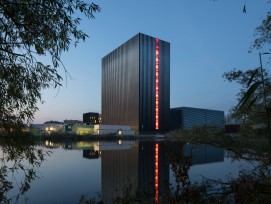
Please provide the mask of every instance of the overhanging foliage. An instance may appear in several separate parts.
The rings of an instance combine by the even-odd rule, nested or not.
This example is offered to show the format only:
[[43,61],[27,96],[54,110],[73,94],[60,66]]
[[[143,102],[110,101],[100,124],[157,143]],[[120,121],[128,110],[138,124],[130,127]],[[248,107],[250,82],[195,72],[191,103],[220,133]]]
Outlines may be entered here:
[[[56,88],[61,86],[62,77],[58,73],[58,68],[61,67],[65,68],[61,60],[61,56],[62,52],[68,51],[71,44],[76,45],[79,41],[84,40],[89,36],[77,27],[81,20],[78,16],[82,14],[88,18],[94,18],[94,13],[101,11],[99,6],[93,3],[86,3],[81,0],[1,0],[0,3],[0,97],[0,128],[10,131],[12,129],[20,128],[24,122],[31,121],[37,108],[37,102],[42,101],[41,90],[50,87]],[[38,59],[42,56],[45,56],[51,60],[51,65],[45,64]]]

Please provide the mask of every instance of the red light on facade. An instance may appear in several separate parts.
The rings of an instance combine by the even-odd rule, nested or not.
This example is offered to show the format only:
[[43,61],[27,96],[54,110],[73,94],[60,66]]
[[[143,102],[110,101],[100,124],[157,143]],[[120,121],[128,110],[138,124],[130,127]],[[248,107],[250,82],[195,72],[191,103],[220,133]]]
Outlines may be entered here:
[[156,105],[155,114],[155,129],[158,130],[159,128],[159,104],[158,106],[159,102],[159,71],[160,65],[159,58],[160,58],[159,54],[160,46],[159,41],[161,41],[157,38],[156,37],[156,42],[155,59],[156,64],[155,69],[155,88],[156,86],[155,91],[156,95],[155,96]]
[[157,142],[155,145],[155,176],[154,180],[155,188],[155,203],[158,204],[159,200],[158,201],[159,195],[159,170],[158,172],[159,168],[159,145]]

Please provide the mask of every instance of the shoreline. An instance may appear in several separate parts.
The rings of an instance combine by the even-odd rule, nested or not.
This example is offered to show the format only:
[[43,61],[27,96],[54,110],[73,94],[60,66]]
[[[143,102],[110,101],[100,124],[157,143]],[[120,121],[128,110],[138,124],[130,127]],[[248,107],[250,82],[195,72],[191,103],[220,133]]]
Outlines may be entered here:
[[72,134],[74,135],[68,134],[56,134],[52,135],[43,135],[37,136],[42,140],[48,140],[52,141],[67,140],[79,141],[94,140],[113,140],[111,141],[118,140],[141,140],[141,139],[145,140],[166,139],[166,137],[165,135],[157,134],[152,134],[146,135],[148,134],[140,135],[83,135],[85,136],[78,135]]

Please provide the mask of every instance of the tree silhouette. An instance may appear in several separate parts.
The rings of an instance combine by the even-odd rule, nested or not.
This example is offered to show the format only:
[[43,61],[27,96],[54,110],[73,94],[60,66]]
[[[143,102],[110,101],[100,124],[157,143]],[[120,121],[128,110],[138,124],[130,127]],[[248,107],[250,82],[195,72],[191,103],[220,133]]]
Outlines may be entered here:
[[[0,101],[0,128],[10,131],[12,129],[20,129],[24,121],[32,121],[34,113],[37,109],[37,101],[42,101],[41,90],[50,87],[56,88],[60,86],[62,78],[58,73],[58,68],[62,67],[67,72],[61,60],[61,54],[69,50],[71,44],[77,45],[78,42],[85,39],[89,36],[78,28],[81,21],[79,14],[85,15],[88,19],[94,18],[94,13],[99,12],[101,7],[93,3],[88,4],[81,0],[71,1],[73,0],[52,0],[48,1],[44,0],[1,0],[0,3]],[[41,58],[45,56],[51,60],[52,66],[41,62]]]

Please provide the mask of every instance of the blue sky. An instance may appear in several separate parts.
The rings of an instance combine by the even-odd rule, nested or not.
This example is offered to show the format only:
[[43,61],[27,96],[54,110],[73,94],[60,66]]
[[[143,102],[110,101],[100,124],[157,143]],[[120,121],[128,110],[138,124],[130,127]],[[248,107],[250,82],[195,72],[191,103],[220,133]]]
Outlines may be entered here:
[[[82,114],[86,112],[101,112],[101,58],[135,35],[140,32],[170,42],[171,47],[170,84],[170,107],[177,107],[185,106],[221,110],[226,112],[236,104],[236,95],[240,89],[239,85],[225,81],[222,77],[224,72],[237,68],[244,70],[259,67],[258,49],[248,53],[250,46],[253,41],[255,27],[259,25],[266,14],[270,5],[267,1],[245,0],[163,0],[127,0],[109,1],[101,0],[94,2],[101,6],[101,12],[96,15],[96,19],[92,20],[83,19],[80,26],[89,36],[85,43],[80,43],[77,47],[71,46],[69,52],[63,54],[62,59],[72,78],[65,79],[64,70],[59,70],[64,79],[63,85],[59,90],[51,89],[42,91],[44,103],[38,105],[39,109],[35,115],[34,123],[42,123],[49,120],[55,120],[62,121],[66,119],[73,119],[82,120]],[[247,10],[246,15],[242,12],[245,1]]]

